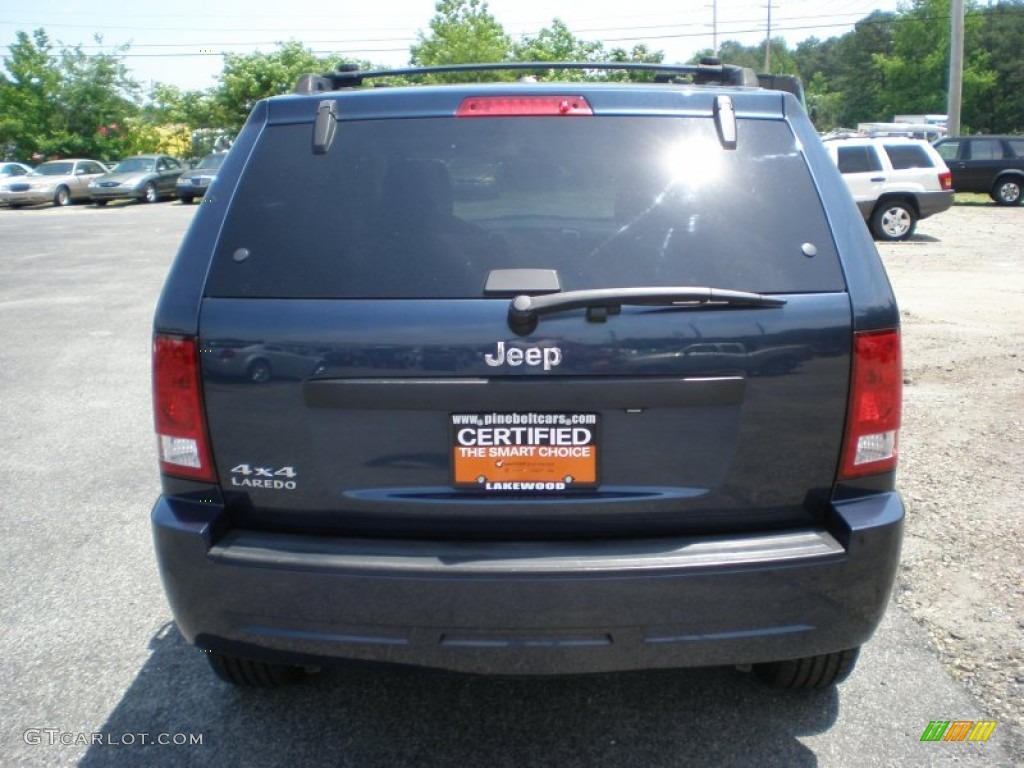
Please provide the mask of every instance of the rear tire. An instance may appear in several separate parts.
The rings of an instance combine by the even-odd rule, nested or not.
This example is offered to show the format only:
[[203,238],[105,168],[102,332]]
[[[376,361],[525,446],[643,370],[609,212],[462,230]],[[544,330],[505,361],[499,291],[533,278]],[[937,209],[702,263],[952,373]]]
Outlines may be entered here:
[[67,187],[61,186],[56,190],[53,202],[55,206],[61,207],[69,205],[71,201],[70,193]]
[[783,661],[758,664],[753,665],[753,672],[761,681],[774,688],[801,690],[810,690],[827,688],[844,681],[852,673],[859,654],[859,647],[834,653]]
[[205,653],[215,674],[223,681],[239,687],[277,687],[296,683],[305,676],[304,670],[299,667],[261,662],[226,655],[210,651]]
[[193,196],[181,196],[180,200],[181,200],[182,204],[188,205],[192,204],[193,200]]
[[871,216],[871,230],[876,239],[884,241],[899,241],[908,239],[913,235],[917,222],[917,214],[911,205],[902,201],[888,201],[878,205]]
[[262,384],[268,382],[272,375],[272,369],[270,363],[264,360],[255,360],[248,365],[247,372],[247,376],[250,381],[257,384]]
[[107,200],[95,200],[94,199],[93,204],[98,207],[102,207],[106,206],[109,201]]
[[1022,201],[1021,194],[1021,190],[1022,184],[1021,180],[1013,177],[1002,177],[997,179],[991,193],[991,197],[995,201],[997,205],[1006,206],[1011,206],[1020,205]]

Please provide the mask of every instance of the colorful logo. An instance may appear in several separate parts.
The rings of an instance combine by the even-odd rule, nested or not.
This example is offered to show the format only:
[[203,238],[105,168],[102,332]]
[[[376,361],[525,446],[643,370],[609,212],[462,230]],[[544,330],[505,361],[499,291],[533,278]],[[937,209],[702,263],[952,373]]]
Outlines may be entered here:
[[988,741],[997,724],[997,721],[930,721],[920,738],[921,741],[955,741],[959,742],[968,741]]

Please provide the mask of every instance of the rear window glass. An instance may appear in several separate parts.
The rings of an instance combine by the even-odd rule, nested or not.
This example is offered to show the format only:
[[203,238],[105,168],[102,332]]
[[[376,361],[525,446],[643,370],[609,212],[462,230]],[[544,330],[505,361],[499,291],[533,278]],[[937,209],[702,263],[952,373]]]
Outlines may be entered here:
[[1006,141],[1010,146],[1015,156],[1019,158],[1024,158],[1024,139],[1010,139]]
[[885,150],[891,161],[893,168],[897,170],[920,168],[934,168],[934,163],[926,150],[923,146],[910,144],[902,144],[898,145],[885,145]]
[[874,148],[870,146],[863,145],[859,146],[837,147],[837,164],[841,173],[846,174],[873,172],[881,170],[882,166]]
[[947,161],[957,159],[960,145],[959,141],[950,141],[946,142],[942,142],[935,147],[940,156]]
[[49,162],[38,166],[35,170],[36,175],[68,175],[74,172],[74,162]]
[[206,155],[196,167],[197,170],[210,170],[219,169],[223,163],[227,155],[227,152],[220,152]]
[[971,160],[989,160],[1002,159],[1004,155],[1003,147],[1000,141],[992,139],[972,139],[968,144]]
[[[445,118],[341,122],[327,155],[311,153],[312,125],[269,126],[249,159],[216,249],[206,295],[223,297],[398,298],[481,297],[488,274],[495,269],[535,268],[557,270],[563,290],[633,286],[701,285],[766,292],[843,291],[844,283],[820,200],[791,130],[781,121],[740,121],[738,149],[723,150],[712,120],[704,118],[518,118]],[[804,256],[805,243],[814,245],[816,256]]]

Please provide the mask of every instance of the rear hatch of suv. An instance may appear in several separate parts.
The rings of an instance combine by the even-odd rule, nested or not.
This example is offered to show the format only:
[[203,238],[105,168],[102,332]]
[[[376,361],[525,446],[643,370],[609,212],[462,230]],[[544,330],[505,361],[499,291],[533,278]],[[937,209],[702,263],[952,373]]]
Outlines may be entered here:
[[404,537],[539,538],[765,530],[814,524],[829,504],[841,450],[850,376],[851,307],[833,237],[801,145],[785,118],[781,95],[751,92],[724,99],[711,92],[653,87],[508,90],[482,86],[468,97],[464,89],[424,88],[416,94],[335,93],[318,105],[331,122],[314,125],[315,98],[276,101],[230,196],[200,309],[200,362],[212,459],[235,525],[252,529]]

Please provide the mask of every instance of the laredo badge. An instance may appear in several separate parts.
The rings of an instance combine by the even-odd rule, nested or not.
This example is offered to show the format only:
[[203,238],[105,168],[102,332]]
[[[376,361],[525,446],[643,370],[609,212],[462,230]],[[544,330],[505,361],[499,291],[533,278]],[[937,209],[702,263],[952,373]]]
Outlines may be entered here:
[[297,486],[297,474],[293,466],[285,466],[281,468],[253,466],[249,464],[239,464],[231,469],[231,485],[235,487],[243,487],[276,490],[295,490]]

